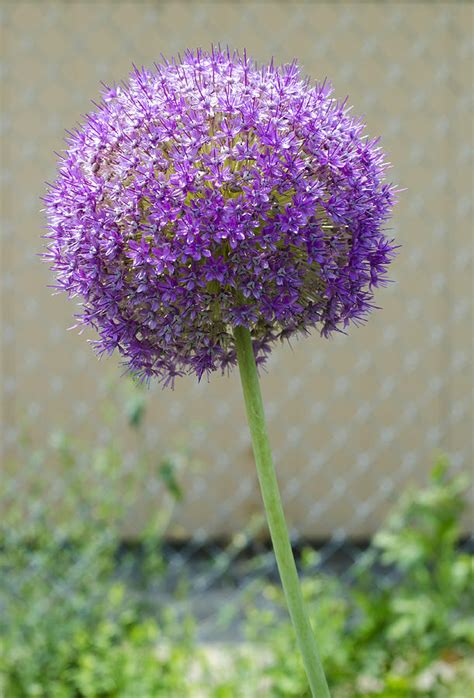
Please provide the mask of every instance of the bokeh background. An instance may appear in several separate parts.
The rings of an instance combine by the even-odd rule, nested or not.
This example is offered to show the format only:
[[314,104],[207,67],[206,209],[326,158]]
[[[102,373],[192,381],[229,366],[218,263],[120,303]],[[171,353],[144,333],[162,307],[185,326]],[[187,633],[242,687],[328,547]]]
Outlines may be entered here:
[[[21,462],[25,440],[40,450],[56,430],[65,431],[84,444],[107,444],[122,437],[121,421],[104,415],[104,401],[120,412],[124,398],[114,387],[121,382],[121,369],[116,358],[97,360],[84,336],[72,331],[74,304],[51,293],[52,276],[39,257],[44,221],[39,198],[55,175],[56,152],[64,148],[64,129],[73,127],[99,95],[100,81],[110,84],[127,76],[132,64],[148,65],[188,48],[220,43],[246,51],[259,61],[287,62],[297,57],[304,72],[319,80],[329,77],[339,98],[348,95],[356,113],[365,115],[370,135],[380,135],[393,167],[389,177],[404,189],[390,226],[402,248],[392,270],[393,285],[379,291],[376,300],[384,309],[375,312],[367,325],[327,341],[315,335],[289,346],[276,346],[262,379],[271,439],[293,539],[315,542],[328,562],[343,554],[347,564],[358,555],[359,546],[377,530],[391,503],[409,482],[424,482],[438,449],[448,454],[455,472],[472,468],[472,93],[472,4],[459,2],[319,2],[283,1],[157,2],[146,1],[52,2],[2,2],[2,111],[1,384],[2,464],[9,494],[24,502],[26,518],[34,500],[22,477]],[[201,591],[211,586],[232,564],[228,541],[264,540],[266,536],[238,377],[214,375],[207,383],[181,378],[172,392],[153,385],[146,395],[146,419],[139,443],[151,454],[185,453],[177,474],[184,496],[176,505],[165,530],[174,567],[198,564],[203,554],[221,561],[219,567],[198,576]],[[131,541],[163,500],[159,488],[145,486],[139,504],[128,512],[122,533]],[[49,461],[36,470],[39,478],[54,474],[50,506],[60,508],[62,475]],[[125,438],[122,456],[130,471],[139,467],[136,440]],[[90,453],[85,445],[78,458],[87,473]]]
[[[3,458],[13,451],[25,427],[39,441],[56,425],[89,438],[107,439],[109,428],[98,417],[97,404],[120,369],[114,358],[98,361],[84,338],[72,330],[74,306],[64,298],[51,295],[52,276],[38,258],[44,221],[39,199],[55,172],[55,154],[63,148],[64,129],[74,126],[99,95],[100,81],[112,83],[126,77],[133,63],[143,66],[192,46],[208,47],[217,42],[246,50],[259,61],[299,59],[304,71],[319,80],[329,77],[339,97],[349,96],[356,112],[365,115],[370,135],[379,135],[393,165],[390,178],[404,188],[391,225],[402,248],[391,273],[395,283],[378,293],[376,300],[384,309],[374,313],[368,325],[327,341],[317,336],[275,349],[262,380],[271,434],[287,512],[295,532],[319,539],[366,537],[379,525],[389,499],[409,479],[424,480],[437,448],[447,452],[458,469],[472,464],[472,264],[472,134],[469,114],[472,5],[459,3],[219,2],[36,2],[3,3],[3,49],[2,364]],[[199,385],[192,379],[179,380],[173,393],[152,386],[146,439],[154,450],[186,446],[201,466],[186,476],[187,499],[175,513],[173,536],[227,536],[241,529],[260,505],[238,377],[215,376]]]

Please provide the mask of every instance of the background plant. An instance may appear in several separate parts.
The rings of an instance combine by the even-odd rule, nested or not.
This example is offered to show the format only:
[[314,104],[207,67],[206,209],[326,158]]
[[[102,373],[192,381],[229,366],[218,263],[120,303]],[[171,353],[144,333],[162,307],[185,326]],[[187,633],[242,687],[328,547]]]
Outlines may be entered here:
[[[440,455],[433,470],[430,485],[420,490],[414,488],[403,495],[365,553],[344,582],[309,572],[317,566],[317,555],[309,550],[303,557],[303,567],[307,572],[303,587],[314,627],[324,634],[322,646],[330,684],[336,687],[336,695],[358,696],[373,695],[392,697],[461,695],[473,678],[466,668],[474,646],[473,595],[472,591],[473,557],[459,548],[460,522],[465,506],[466,479],[462,474],[452,477],[446,457]],[[289,625],[283,622],[279,610],[283,602],[277,587],[267,584],[262,593],[271,603],[270,608],[260,611],[249,608],[249,636],[256,641],[260,635],[258,628],[264,623],[266,628],[265,636],[275,655],[266,670],[276,696],[304,696],[304,674],[296,656],[291,651],[293,641]]]
[[[143,445],[140,430],[145,412],[145,403],[141,391],[119,396],[124,403],[124,417],[130,429],[137,433],[136,459],[130,466],[123,460],[124,444],[112,438],[104,445],[87,451],[63,432],[54,432],[46,449],[36,450],[24,436],[22,474],[27,500],[17,501],[15,489],[4,488],[1,499],[0,546],[0,691],[1,697],[28,696],[62,697],[75,696],[122,696],[180,695],[184,684],[184,663],[190,653],[184,650],[191,633],[191,624],[174,622],[170,608],[160,616],[160,626],[154,618],[143,616],[139,597],[133,589],[136,561],[123,545],[123,529],[130,512],[144,496],[146,487],[161,495],[161,507],[141,534],[140,541],[146,553],[146,569],[161,569],[161,539],[175,504],[182,496],[177,472],[183,464],[182,454],[163,454],[154,458]],[[160,656],[157,650],[162,634],[164,626],[173,642],[170,653]],[[105,405],[109,418],[116,419],[112,401]]]
[[[250,582],[245,593],[245,617],[241,619],[231,598],[220,614],[239,642],[200,643],[184,580],[170,596],[159,596],[168,564],[162,543],[176,503],[187,497],[181,473],[191,465],[188,453],[150,453],[141,435],[146,418],[145,393],[121,388],[104,404],[104,418],[128,428],[136,438],[133,461],[127,462],[125,445],[114,437],[95,447],[86,446],[58,430],[41,450],[24,437],[21,468],[2,485],[0,531],[0,698],[50,697],[55,698],[145,698],[156,697],[251,698],[267,694],[270,698],[303,698],[309,694],[279,586],[256,571],[265,569],[265,560],[254,556],[245,563]],[[431,698],[465,698],[473,679],[469,666],[473,655],[474,631],[472,620],[472,556],[459,543],[461,518],[465,507],[466,477],[452,474],[446,458],[440,455],[428,486],[405,493],[352,571],[338,578],[323,567],[317,552],[308,548],[300,556],[304,595],[314,627],[319,629],[328,676],[336,697]],[[143,527],[133,546],[123,542],[124,524],[146,494],[146,488],[161,502],[150,524]],[[21,472],[29,496],[19,502],[12,484]],[[237,554],[229,544],[229,560]]]

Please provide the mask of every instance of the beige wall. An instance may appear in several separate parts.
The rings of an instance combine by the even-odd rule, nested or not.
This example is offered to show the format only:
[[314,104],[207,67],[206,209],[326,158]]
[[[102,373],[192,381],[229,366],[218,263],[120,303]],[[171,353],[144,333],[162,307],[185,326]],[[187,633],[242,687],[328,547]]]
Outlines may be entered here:
[[[356,112],[365,114],[371,135],[383,134],[383,143],[393,163],[392,177],[405,188],[393,220],[394,232],[403,247],[394,267],[395,284],[377,295],[384,310],[373,315],[368,325],[329,342],[314,336],[293,346],[276,348],[263,381],[275,454],[291,523],[301,532],[320,537],[340,528],[354,536],[370,534],[384,515],[391,497],[409,480],[424,480],[437,447],[449,452],[457,468],[472,465],[472,365],[472,271],[468,258],[472,250],[470,198],[472,137],[468,119],[472,58],[470,43],[473,9],[468,3],[134,2],[4,2],[3,57],[6,68],[1,100],[7,123],[3,133],[2,162],[6,175],[3,186],[2,291],[2,396],[4,456],[14,451],[19,428],[27,424],[38,443],[56,425],[96,438],[102,432],[95,408],[106,379],[118,372],[114,359],[98,362],[81,335],[68,331],[74,306],[45,288],[52,278],[37,258],[43,221],[38,200],[46,180],[54,177],[54,151],[62,148],[63,129],[74,124],[98,93],[98,82],[124,78],[132,63],[147,64],[185,48],[220,42],[246,49],[258,59],[285,61],[297,56],[307,73],[320,80],[328,75],[341,98],[348,94]],[[179,380],[174,393],[153,389],[147,439],[161,451],[183,443],[191,447],[201,467],[187,477],[188,500],[176,514],[176,533],[203,529],[215,535],[236,531],[261,509],[237,378],[215,376],[208,384],[197,386],[192,379]]]

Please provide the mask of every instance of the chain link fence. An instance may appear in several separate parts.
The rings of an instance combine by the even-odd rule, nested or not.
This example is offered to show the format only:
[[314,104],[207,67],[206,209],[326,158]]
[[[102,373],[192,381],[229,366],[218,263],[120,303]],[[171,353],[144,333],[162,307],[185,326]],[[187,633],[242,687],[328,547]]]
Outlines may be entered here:
[[[365,327],[327,341],[315,336],[274,351],[262,381],[275,457],[294,541],[309,540],[320,546],[321,564],[337,564],[345,569],[359,556],[360,542],[368,539],[382,522],[391,502],[409,481],[424,482],[438,448],[446,452],[457,471],[472,466],[472,239],[472,132],[470,128],[472,57],[472,4],[449,2],[112,2],[2,2],[2,163],[2,455],[8,492],[25,499],[25,514],[32,505],[20,468],[9,468],[21,458],[21,445],[28,433],[28,443],[41,449],[51,432],[64,429],[85,444],[105,444],[118,438],[118,423],[102,418],[101,406],[120,371],[114,359],[98,361],[83,337],[68,331],[73,308],[65,299],[50,296],[51,276],[37,258],[44,221],[39,200],[55,170],[54,150],[62,149],[63,129],[73,126],[98,94],[98,83],[124,79],[133,63],[147,65],[190,47],[221,43],[246,50],[258,60],[284,62],[297,56],[305,72],[317,79],[330,78],[339,97],[348,94],[358,113],[366,114],[370,135],[383,134],[383,145],[393,163],[391,178],[405,188],[393,220],[393,231],[402,247],[393,272],[394,283],[376,297],[382,307]],[[197,595],[214,588],[237,567],[244,549],[267,551],[258,490],[237,376],[215,376],[206,384],[183,378],[172,393],[153,386],[147,398],[147,415],[140,445],[149,454],[178,453],[189,464],[178,473],[184,496],[174,507],[166,528],[169,583],[184,569],[192,569],[192,586]],[[160,488],[149,481],[137,506],[128,513],[124,536],[131,541],[161,502]],[[137,443],[129,438],[122,449],[127,470],[138,468]],[[55,470],[50,505],[57,508],[65,478]],[[262,553],[256,575],[273,571],[273,556]],[[215,608],[207,604],[201,615],[211,629],[215,621]],[[78,458],[87,472],[90,455],[85,447]],[[115,394],[111,401],[119,409],[122,398]]]

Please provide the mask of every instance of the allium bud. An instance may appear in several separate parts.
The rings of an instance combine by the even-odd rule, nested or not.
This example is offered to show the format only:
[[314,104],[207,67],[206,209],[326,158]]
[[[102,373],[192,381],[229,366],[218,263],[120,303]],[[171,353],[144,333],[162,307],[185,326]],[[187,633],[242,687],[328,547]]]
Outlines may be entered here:
[[100,336],[95,343],[99,352],[118,350],[133,373],[171,383],[177,375],[223,370],[236,362],[233,327],[249,328],[257,361],[263,361],[273,341],[318,327],[324,336],[365,319],[373,305],[373,288],[383,282],[395,246],[383,231],[394,201],[395,189],[383,180],[387,164],[376,142],[366,138],[362,121],[351,116],[345,102],[336,102],[327,83],[315,85],[301,77],[297,64],[258,67],[244,55],[216,50],[187,52],[180,61],[165,62],[151,70],[135,69],[126,84],[104,89],[101,103],[69,137],[56,181],[45,196],[50,242],[46,256],[57,275],[57,288],[82,299],[80,321],[95,328]]

